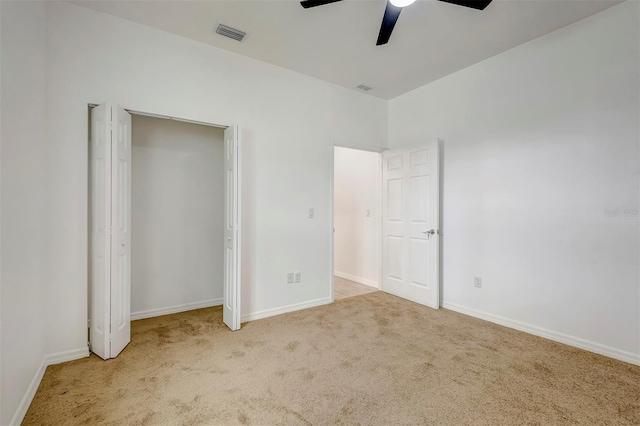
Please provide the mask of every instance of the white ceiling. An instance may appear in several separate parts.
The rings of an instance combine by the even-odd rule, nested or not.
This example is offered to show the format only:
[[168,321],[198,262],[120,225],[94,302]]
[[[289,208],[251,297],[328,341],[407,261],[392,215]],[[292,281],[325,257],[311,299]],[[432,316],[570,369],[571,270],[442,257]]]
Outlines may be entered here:
[[[198,1],[100,0],[96,1],[72,1],[77,4],[264,61],[352,89],[362,83],[374,88],[368,94],[386,99],[390,99],[523,43],[589,16],[621,2],[616,0],[494,0],[483,12],[432,0],[420,0],[403,10],[388,45],[375,46],[386,0],[350,0],[309,9],[303,9],[297,1],[249,0],[219,1]],[[214,30],[219,22],[249,33],[242,43],[215,34]]]

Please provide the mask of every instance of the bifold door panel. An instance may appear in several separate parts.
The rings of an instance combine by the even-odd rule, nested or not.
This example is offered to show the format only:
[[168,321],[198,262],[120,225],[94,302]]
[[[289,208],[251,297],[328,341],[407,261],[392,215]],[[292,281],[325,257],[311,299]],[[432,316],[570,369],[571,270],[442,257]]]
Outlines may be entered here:
[[225,224],[224,235],[225,239],[224,254],[223,315],[223,322],[232,330],[239,330],[241,325],[240,306],[240,175],[240,148],[238,126],[230,126],[224,131],[225,155],[225,213],[224,218]]
[[130,341],[130,326],[131,232],[130,228],[131,214],[131,116],[119,106],[108,104],[103,104],[91,109],[90,167],[90,260],[89,264],[90,276],[90,347],[92,352],[104,359],[115,358]]

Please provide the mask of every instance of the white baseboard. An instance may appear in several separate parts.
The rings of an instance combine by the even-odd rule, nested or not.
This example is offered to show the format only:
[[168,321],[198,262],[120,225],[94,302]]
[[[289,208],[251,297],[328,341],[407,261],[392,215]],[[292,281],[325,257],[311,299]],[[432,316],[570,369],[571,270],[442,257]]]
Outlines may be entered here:
[[24,396],[19,405],[17,410],[10,423],[11,426],[16,426],[21,424],[24,418],[33,399],[43,377],[46,370],[47,365],[45,363],[46,356],[45,356],[38,369]]
[[154,317],[171,314],[192,310],[222,305],[224,300],[221,298],[216,299],[211,299],[203,301],[171,306],[163,308],[158,308],[149,310],[134,312],[131,313],[131,321],[136,320]]
[[88,346],[82,348],[66,351],[45,355],[43,362],[44,362],[46,366],[53,365],[82,358],[87,357],[90,355]]
[[41,382],[47,367],[47,366],[78,359],[89,356],[89,351],[87,347],[45,355],[33,378],[10,423],[10,425],[20,425],[22,422],[35,395]]
[[471,308],[466,307],[452,303],[444,302],[440,304],[444,308],[501,325],[561,343],[629,363],[636,365],[640,365],[640,354],[624,351],[608,346],[573,336],[539,327]]
[[317,299],[306,302],[284,306],[282,307],[264,310],[242,315],[241,321],[243,322],[252,321],[269,317],[286,313],[319,306],[332,303],[331,297]]
[[377,289],[379,288],[378,282],[376,281],[371,280],[355,276],[345,273],[337,271],[334,271],[334,275],[338,277],[352,281],[369,286],[373,287]]

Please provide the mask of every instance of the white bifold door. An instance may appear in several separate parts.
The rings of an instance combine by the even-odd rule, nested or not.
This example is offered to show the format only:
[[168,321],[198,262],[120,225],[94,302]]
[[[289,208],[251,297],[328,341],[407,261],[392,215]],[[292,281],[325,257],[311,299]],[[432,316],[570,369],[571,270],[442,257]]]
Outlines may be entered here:
[[439,144],[437,140],[426,144],[399,149],[388,150],[383,153],[383,234],[382,291],[437,309],[439,308],[439,245],[440,241],[439,222]]
[[225,172],[225,179],[224,254],[223,311],[223,322],[232,330],[239,330],[241,325],[240,305],[241,299],[241,281],[240,246],[241,242],[240,223],[241,200],[240,195],[240,142],[238,125],[228,127],[224,132]]
[[130,311],[131,247],[131,117],[125,110],[116,105],[102,104],[91,110],[90,169],[90,298],[90,350],[103,359],[115,358],[130,341],[131,319]]

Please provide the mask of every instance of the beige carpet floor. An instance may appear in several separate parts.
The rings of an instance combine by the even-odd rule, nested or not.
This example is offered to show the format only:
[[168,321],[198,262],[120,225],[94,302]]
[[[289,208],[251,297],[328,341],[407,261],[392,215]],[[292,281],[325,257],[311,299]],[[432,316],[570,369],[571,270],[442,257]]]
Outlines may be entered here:
[[116,360],[103,361],[95,356],[49,367],[23,423],[31,425],[80,424],[141,425],[231,425],[235,424],[348,425],[566,425],[640,425],[640,368],[443,309],[435,311],[380,292],[340,300],[334,304],[247,323],[237,333],[229,332],[221,322],[221,308],[205,309],[133,322],[131,343]]

